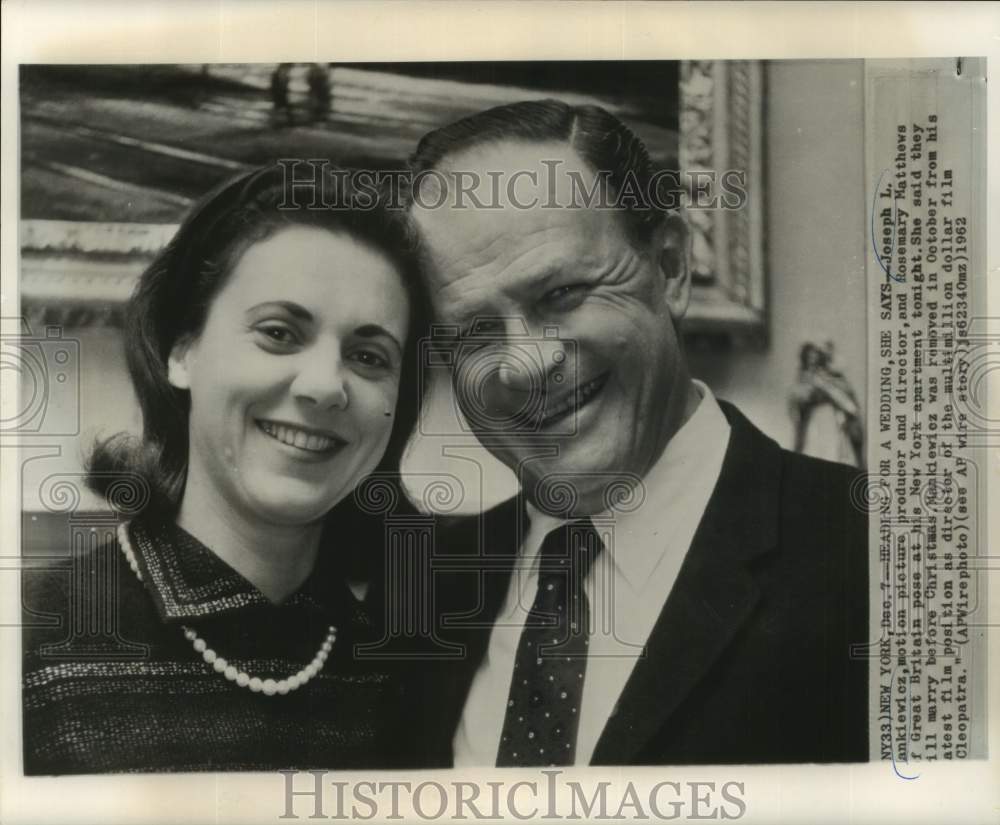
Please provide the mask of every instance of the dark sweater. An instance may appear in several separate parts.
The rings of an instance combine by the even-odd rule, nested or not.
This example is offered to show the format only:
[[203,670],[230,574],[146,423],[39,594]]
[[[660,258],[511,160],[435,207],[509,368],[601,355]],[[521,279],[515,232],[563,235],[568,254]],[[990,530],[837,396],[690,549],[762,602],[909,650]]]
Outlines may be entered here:
[[[28,775],[155,771],[260,771],[284,768],[396,768],[401,758],[397,740],[403,697],[399,682],[383,664],[354,656],[353,645],[374,639],[375,631],[365,610],[323,557],[303,587],[279,606],[269,602],[257,589],[179,526],[136,522],[130,525],[131,544],[144,580],[141,584],[115,541],[74,554],[71,571],[26,571],[24,653],[23,694],[24,772]],[[304,686],[283,696],[255,693],[226,679],[196,653],[181,627],[190,627],[231,664],[251,675],[279,680],[299,671],[315,656],[331,624],[338,628],[337,640],[323,670]],[[57,626],[39,627],[42,614],[60,617]]]

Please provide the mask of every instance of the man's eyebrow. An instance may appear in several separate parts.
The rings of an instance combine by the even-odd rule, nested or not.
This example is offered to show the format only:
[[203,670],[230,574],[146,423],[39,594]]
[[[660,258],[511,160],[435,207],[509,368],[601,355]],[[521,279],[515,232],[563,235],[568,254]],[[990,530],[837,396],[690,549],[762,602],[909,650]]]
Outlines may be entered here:
[[[520,295],[527,292],[534,293],[548,291],[552,282],[564,276],[570,268],[564,263],[550,264],[536,273],[519,278],[507,286],[504,291],[509,295]],[[466,305],[459,305],[449,315],[451,319],[448,323],[458,327],[459,335],[466,333],[476,320],[485,317],[494,318],[503,316],[485,305],[477,303]],[[582,278],[587,273],[582,273]]]
[[295,318],[304,322],[310,322],[314,320],[314,316],[306,309],[302,306],[294,302],[286,301],[267,301],[250,307],[246,312],[246,314],[254,313],[264,309],[278,308],[283,310]]
[[535,291],[539,289],[545,291],[551,282],[564,274],[566,270],[565,266],[561,264],[552,264],[537,272],[516,281],[511,287],[511,291],[522,291],[526,290]]
[[[564,264],[550,264],[543,269],[529,275],[518,277],[501,289],[506,295],[517,297],[527,294],[534,294],[547,291],[552,282],[565,275],[568,267]],[[475,316],[498,316],[497,312],[485,306],[478,305],[471,307],[461,307],[461,317],[468,320],[464,323],[469,323]]]
[[377,324],[371,323],[360,326],[354,330],[354,334],[362,338],[387,337],[402,351],[403,347],[397,338],[385,328]]

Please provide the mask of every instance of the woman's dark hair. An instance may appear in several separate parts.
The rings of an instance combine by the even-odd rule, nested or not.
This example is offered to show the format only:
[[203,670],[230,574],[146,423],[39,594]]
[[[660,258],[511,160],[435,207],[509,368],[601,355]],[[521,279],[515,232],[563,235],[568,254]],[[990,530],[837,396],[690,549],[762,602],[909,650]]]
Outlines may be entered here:
[[124,432],[96,444],[88,465],[90,487],[107,497],[124,476],[143,479],[150,489],[145,514],[169,518],[175,515],[185,487],[189,446],[189,393],[170,384],[167,369],[169,354],[179,339],[200,334],[213,301],[247,247],[288,226],[309,226],[347,234],[386,256],[396,266],[409,298],[409,332],[404,351],[396,416],[386,452],[376,471],[398,474],[400,461],[417,420],[423,390],[417,361],[419,342],[430,322],[429,303],[415,268],[402,213],[392,211],[371,190],[352,190],[349,174],[321,162],[300,161],[293,165],[276,163],[242,174],[218,187],[197,203],[171,240],[142,275],[125,309],[124,341],[129,372],[141,409],[144,430],[141,440]]

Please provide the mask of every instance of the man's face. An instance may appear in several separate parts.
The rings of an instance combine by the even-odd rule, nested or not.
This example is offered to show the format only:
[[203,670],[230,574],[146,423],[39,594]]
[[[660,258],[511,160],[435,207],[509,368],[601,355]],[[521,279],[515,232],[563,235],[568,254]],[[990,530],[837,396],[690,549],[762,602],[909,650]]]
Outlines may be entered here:
[[[454,388],[460,405],[479,437],[495,456],[517,472],[527,492],[545,510],[543,479],[554,474],[573,485],[580,513],[604,510],[608,474],[644,474],[692,408],[689,381],[673,323],[686,307],[688,293],[683,233],[674,234],[674,249],[665,230],[646,248],[636,248],[627,236],[621,214],[590,208],[542,209],[545,202],[573,203],[572,172],[589,188],[596,175],[577,154],[562,143],[497,143],[452,156],[443,172],[471,171],[480,175],[479,201],[494,204],[499,184],[501,208],[492,210],[449,204],[435,210],[432,197],[413,208],[424,243],[424,262],[438,320],[461,329]],[[539,201],[532,208],[518,208],[507,199],[506,183],[520,170],[513,195],[519,205]],[[564,161],[555,172],[540,161],[554,159]]]

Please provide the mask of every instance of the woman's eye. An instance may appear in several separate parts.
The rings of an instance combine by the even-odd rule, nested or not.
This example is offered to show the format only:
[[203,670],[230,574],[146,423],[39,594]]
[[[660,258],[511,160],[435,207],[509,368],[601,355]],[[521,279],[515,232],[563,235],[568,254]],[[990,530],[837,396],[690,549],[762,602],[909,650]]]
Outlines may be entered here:
[[367,367],[378,368],[385,368],[390,365],[388,359],[379,353],[369,350],[362,350],[354,353],[353,358],[359,363]]
[[298,337],[294,331],[285,325],[271,323],[273,324],[263,324],[256,327],[256,331],[270,344],[284,347],[297,343]]

